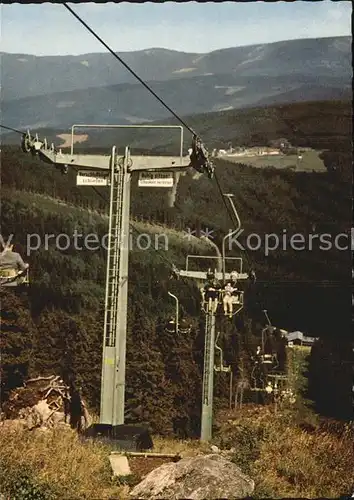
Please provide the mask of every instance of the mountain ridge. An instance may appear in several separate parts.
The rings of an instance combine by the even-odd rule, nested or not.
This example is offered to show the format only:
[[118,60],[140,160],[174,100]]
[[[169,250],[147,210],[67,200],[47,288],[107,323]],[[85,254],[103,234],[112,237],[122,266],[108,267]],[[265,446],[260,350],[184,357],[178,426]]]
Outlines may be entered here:
[[[261,44],[254,44],[234,46],[226,47],[212,50],[208,52],[189,52],[161,47],[150,47],[133,51],[115,51],[116,54],[122,54],[143,53],[155,51],[193,55],[203,55],[216,53],[234,49],[251,48],[260,46],[277,45],[292,42],[305,42],[323,40],[332,40],[351,39],[352,37],[345,35],[339,36],[315,37],[292,39],[286,39],[274,42],[270,42]],[[0,55],[20,55],[37,58],[46,58],[65,57],[76,58],[88,55],[107,55],[106,51],[98,52],[89,52],[81,54],[71,55],[46,55],[38,56],[38,55],[19,52],[13,53],[12,52],[0,51]]]
[[[189,53],[163,49],[148,49],[131,52],[117,52],[134,71],[144,80],[165,81],[177,79],[181,76],[202,76],[206,73],[221,74],[237,71],[240,76],[299,74],[317,76],[331,76],[335,70],[337,76],[351,77],[351,36],[312,39],[302,39],[221,49],[205,53]],[[68,91],[93,87],[135,82],[134,78],[122,65],[114,64],[110,53],[90,53],[74,56],[40,56],[21,54],[12,54],[1,52],[2,70],[1,76],[3,101],[52,93],[60,91]]]
[[[332,149],[336,151],[350,152],[351,143],[352,115],[351,99],[343,100],[303,102],[216,112],[206,112],[199,114],[184,116],[184,121],[200,134],[208,148],[225,148],[230,141],[235,146],[263,146],[280,137],[285,137],[295,146],[304,146],[322,150]],[[179,150],[179,138],[177,133],[171,134],[170,130],[150,129],[123,130],[111,129],[107,130],[79,128],[77,133],[85,133],[88,137],[83,143],[75,145],[75,150],[98,149],[103,150],[113,144],[129,144],[134,150],[139,149],[143,155],[148,151],[158,154],[176,154]],[[69,128],[46,128],[37,126],[31,129],[32,133],[37,132],[42,139],[46,137],[49,142],[54,142],[57,147],[63,147],[65,140],[59,134],[69,134]],[[2,144],[19,144],[19,134],[12,132],[2,135]],[[150,123],[153,125],[179,125],[175,118],[170,117]],[[190,137],[185,133],[184,148],[185,154],[190,146]]]
[[[277,105],[314,100],[330,101],[343,98],[350,98],[352,87],[341,78],[329,77],[327,84],[317,83],[315,78],[302,77],[297,79],[293,76],[279,78],[263,77],[255,77],[251,79],[233,76],[229,74],[180,79],[167,82],[152,82],[151,87],[165,102],[181,116],[186,116],[211,112],[220,112],[229,109],[237,110],[261,106]],[[147,123],[170,118],[170,113],[139,84],[125,84],[63,92],[2,102],[3,123],[14,128],[48,128],[67,129],[73,123],[94,123],[117,124]]]

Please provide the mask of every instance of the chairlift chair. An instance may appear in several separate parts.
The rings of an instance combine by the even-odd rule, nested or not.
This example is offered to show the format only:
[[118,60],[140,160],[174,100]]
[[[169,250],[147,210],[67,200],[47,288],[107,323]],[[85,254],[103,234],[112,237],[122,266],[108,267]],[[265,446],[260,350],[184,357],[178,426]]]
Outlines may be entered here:
[[[202,296],[201,305],[200,305],[202,312],[216,314],[225,315],[223,309],[223,292],[222,287],[225,281],[229,279],[231,273],[225,271],[225,262],[222,269],[220,268],[213,271],[211,266],[207,272],[200,270],[191,269],[190,263],[192,259],[212,260],[218,264],[220,264],[221,256],[199,255],[187,255],[185,269],[181,270],[173,269],[171,276],[177,278],[180,276],[194,279]],[[204,291],[205,282],[211,279],[207,274],[213,274],[217,279],[221,286],[220,290],[214,290],[217,291],[215,300],[211,298],[209,300],[205,300],[205,289]],[[238,257],[225,257],[225,261],[232,261],[233,268],[237,267],[238,280],[244,280],[249,279],[249,275],[242,270],[242,258]],[[233,300],[233,305],[237,306],[232,312],[232,316],[238,314],[243,307],[244,303],[244,292],[241,290],[235,290],[237,293]],[[209,291],[213,291],[211,286]]]
[[[191,326],[188,322],[188,321],[183,319],[179,322],[178,327],[178,333],[185,334],[189,334],[191,331]],[[177,332],[176,331],[176,319],[172,316],[169,321],[166,323],[165,327],[165,331],[172,334]]]
[[191,324],[186,321],[188,320],[184,320],[182,319],[179,325],[179,333],[183,334],[187,334],[191,333],[192,328]]
[[[202,300],[201,309],[206,313],[217,313],[219,307],[220,301],[220,296],[221,290],[215,287],[210,286],[206,292],[204,285],[200,290],[202,295]],[[216,270],[213,271],[209,268],[207,275],[207,277],[210,281],[215,279]],[[213,299],[210,297],[207,301],[205,297],[207,292],[215,292],[216,297]]]
[[26,270],[17,272],[16,270],[8,270],[6,269],[0,270],[0,287],[16,287],[25,285],[29,285],[29,269],[27,268]]
[[231,366],[229,365],[227,366],[223,364],[223,351],[217,343],[218,340],[220,335],[220,333],[219,331],[215,340],[215,348],[219,351],[220,355],[219,359],[220,361],[219,365],[214,364],[214,371],[219,372],[231,372]]
[[[205,295],[204,288],[201,289],[203,298],[201,305],[201,308],[204,313],[217,313],[219,309],[220,304],[222,303],[220,300],[220,296],[221,292],[217,291],[217,299],[213,301],[210,297],[209,300],[205,300]],[[215,309],[215,302],[217,302],[216,307]],[[215,291],[217,290],[212,289],[211,290],[211,291]]]
[[[223,309],[224,305],[223,299],[225,292],[224,290],[219,290],[217,293],[217,305],[216,309],[215,314],[219,314],[225,316],[232,317],[236,315],[240,312],[244,305],[244,292],[237,290],[237,295],[232,295],[232,304],[235,308],[233,307],[232,313],[225,313]],[[213,311],[213,302],[210,298],[209,301],[203,300],[201,306],[202,311],[206,313]],[[204,290],[202,287],[201,291],[204,299]]]
[[166,323],[165,328],[165,330],[169,333],[175,333],[176,329],[176,325],[175,320],[176,319],[172,318]]
[[284,388],[288,380],[288,376],[286,375],[277,374],[273,373],[272,375],[271,373],[267,375],[268,383],[271,384],[275,393],[280,392],[285,389]]
[[[240,312],[244,305],[244,292],[239,290],[237,290],[235,295],[232,295],[232,303],[231,301],[232,306],[236,306],[237,307],[232,307],[232,312],[230,313],[225,313],[223,310],[223,315],[228,317],[231,318],[236,315]],[[221,293],[222,298],[220,303],[223,307],[223,297],[226,291],[222,290]]]
[[[256,362],[253,367],[251,373],[250,377],[252,381],[252,383],[250,389],[252,391],[263,391],[265,388],[265,384],[264,375],[262,372],[261,368],[261,364],[260,364]],[[261,385],[258,384],[257,381],[256,373],[255,373],[257,369],[260,370],[259,376],[259,380]]]

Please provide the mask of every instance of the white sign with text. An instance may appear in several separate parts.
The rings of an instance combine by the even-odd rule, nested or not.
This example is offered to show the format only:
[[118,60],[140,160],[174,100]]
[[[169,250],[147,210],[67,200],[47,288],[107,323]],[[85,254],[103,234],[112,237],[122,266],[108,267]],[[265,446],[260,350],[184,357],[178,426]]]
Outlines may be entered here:
[[138,187],[167,187],[171,188],[174,184],[174,179],[172,174],[168,172],[141,172],[139,176]]
[[107,172],[88,170],[81,170],[77,172],[76,183],[77,186],[109,186],[109,173]]

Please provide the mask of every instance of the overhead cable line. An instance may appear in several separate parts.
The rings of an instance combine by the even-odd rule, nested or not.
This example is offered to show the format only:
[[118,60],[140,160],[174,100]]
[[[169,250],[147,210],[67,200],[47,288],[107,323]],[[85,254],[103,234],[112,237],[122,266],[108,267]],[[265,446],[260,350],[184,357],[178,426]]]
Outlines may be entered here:
[[[76,19],[99,41],[113,56],[157,99],[179,122],[194,135],[197,135],[195,131],[169,106],[165,103],[147,83],[141,78],[139,76],[117,53],[113,51],[109,45],[105,43],[103,39],[72,9],[64,2],[63,4]],[[233,225],[235,222],[232,213],[227,205],[226,200],[225,200],[218,180],[216,174],[214,174],[218,189],[223,201],[224,205]]]
[[[80,23],[113,55],[113,57],[117,60],[149,91],[178,121],[196,137],[197,135],[195,131],[174,111],[153,91],[151,87],[144,82],[121,58],[86,24],[80,17],[80,16],[73,11],[66,3],[62,3]],[[235,223],[233,216],[227,204],[218,179],[214,172],[214,175],[219,193],[222,198],[224,205],[229,216],[233,224]],[[249,264],[250,260],[246,250],[244,250],[246,258]],[[293,129],[293,127],[287,123],[290,128]],[[287,122],[283,119],[285,123]]]
[[73,11],[68,5],[65,1],[63,4],[72,14],[92,35],[113,55],[133,76],[150,92],[151,92],[158,101],[184,126],[193,134],[196,135],[194,131],[188,124],[184,122],[182,118],[175,113],[153,90],[150,86],[135,73],[125,61],[110,48],[87,24],[86,22],[82,20],[80,16]]
[[0,124],[0,126],[1,128],[6,129],[12,131],[16,133],[18,133],[22,135],[25,133],[18,130],[11,127],[10,127]]
[[[113,51],[109,45],[105,43],[99,35],[91,28],[88,25],[75,11],[69,7],[67,3],[62,3],[76,19],[113,55],[113,57],[117,60],[149,91],[181,124],[195,136],[197,136],[196,132],[192,128],[171,108],[163,101],[143,79],[139,77],[121,57]],[[233,225],[236,224],[232,213],[228,206],[224,196],[218,179],[215,172],[214,175],[219,193],[222,199],[223,203]],[[247,256],[247,260],[249,260]]]

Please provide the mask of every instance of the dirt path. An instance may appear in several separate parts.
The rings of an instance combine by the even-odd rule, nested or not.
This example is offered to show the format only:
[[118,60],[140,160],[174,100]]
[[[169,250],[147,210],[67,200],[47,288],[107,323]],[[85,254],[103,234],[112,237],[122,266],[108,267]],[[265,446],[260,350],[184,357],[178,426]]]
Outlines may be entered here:
[[159,467],[164,464],[170,463],[176,461],[171,458],[147,457],[146,458],[142,457],[129,457],[129,464],[131,472],[135,476],[140,480],[141,480],[148,474],[153,470]]

